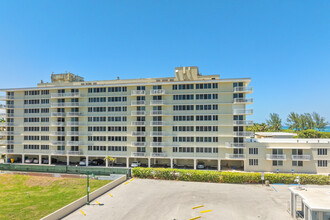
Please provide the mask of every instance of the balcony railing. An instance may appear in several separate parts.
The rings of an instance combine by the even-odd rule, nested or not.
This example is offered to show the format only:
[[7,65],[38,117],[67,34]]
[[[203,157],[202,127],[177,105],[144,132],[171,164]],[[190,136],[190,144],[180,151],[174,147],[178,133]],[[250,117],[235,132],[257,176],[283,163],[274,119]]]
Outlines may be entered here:
[[51,132],[51,134],[49,135],[54,136],[65,136],[65,132],[61,131],[56,131],[58,132]]
[[146,91],[144,90],[132,90],[131,93],[131,95],[146,95]]
[[131,152],[131,156],[136,157],[145,157],[146,155],[146,153],[144,152]]
[[244,125],[249,126],[253,125],[253,121],[245,120],[234,120],[233,123],[233,125]]
[[0,153],[5,153],[3,154],[10,153],[14,153],[14,149],[0,149]]
[[131,101],[131,105],[134,106],[139,106],[144,105],[147,103],[143,100],[138,100],[134,101]]
[[150,146],[155,147],[162,147],[167,146],[167,143],[165,142],[150,142]]
[[152,157],[167,157],[167,153],[165,152],[155,153],[157,152],[153,152],[149,155]]
[[132,131],[132,136],[146,136],[146,132],[140,131]]
[[70,117],[78,117],[82,115],[82,113],[80,112],[67,112],[67,116]]
[[65,145],[65,141],[54,141],[50,143],[52,144],[50,145],[57,146],[55,145],[60,146],[58,145],[63,146]]
[[250,137],[254,136],[254,132],[246,131],[241,131],[237,132],[233,132],[233,136],[236,137]]
[[13,131],[1,131],[0,134],[0,136],[14,135],[16,134],[16,135],[20,133],[16,133]]
[[153,110],[149,113],[152,115],[164,115],[165,113],[165,111],[163,110]]
[[68,151],[67,153],[70,155],[83,155],[84,154],[83,151]]
[[68,131],[67,134],[67,136],[77,136],[82,135],[78,132],[80,131]]
[[67,141],[67,145],[70,146],[77,146],[82,145],[82,142],[80,141]]
[[53,122],[52,121],[51,126],[65,126],[65,122]]
[[162,131],[151,131],[150,134],[150,136],[155,137],[167,136],[166,135],[166,133]]
[[284,154],[266,154],[266,159],[269,160],[286,160],[286,155]]
[[303,161],[307,161],[311,160],[311,156],[309,155],[292,155],[292,160]]
[[51,107],[77,107],[81,106],[79,104],[79,102],[66,102],[64,103],[51,103]]
[[144,121],[132,121],[131,124],[133,126],[146,126],[146,122]]
[[164,121],[151,121],[150,124],[150,126],[163,126],[167,123]]
[[80,97],[80,93],[52,93],[51,96],[51,98],[59,98],[74,97]]
[[245,159],[246,157],[246,155],[244,154],[230,154],[226,153],[225,155],[227,159]]
[[65,155],[66,153],[66,151],[64,150],[51,150],[51,154],[54,155]]
[[150,90],[150,95],[164,95],[165,94],[165,90],[163,89],[156,89],[154,90]]
[[233,114],[236,114],[234,115],[239,114],[243,114],[248,115],[253,114],[253,109],[234,109],[233,112]]
[[150,103],[150,105],[164,105],[166,103],[165,100],[151,100]]
[[248,98],[234,98],[233,103],[253,103],[253,99],[252,98],[246,99]]
[[145,147],[146,146],[146,142],[131,142],[131,145],[134,147]]
[[64,117],[65,115],[65,113],[63,112],[52,112],[51,115],[53,117]]
[[10,144],[15,144],[15,141],[13,140],[0,140],[0,145],[3,144],[3,145]]
[[226,147],[233,148],[245,148],[246,146],[246,144],[244,143],[240,143],[226,142],[225,145]]
[[134,116],[145,116],[146,114],[146,112],[144,111],[131,111],[131,115]]
[[235,87],[233,88],[233,92],[253,92],[253,88],[252,87],[238,86],[240,87]]

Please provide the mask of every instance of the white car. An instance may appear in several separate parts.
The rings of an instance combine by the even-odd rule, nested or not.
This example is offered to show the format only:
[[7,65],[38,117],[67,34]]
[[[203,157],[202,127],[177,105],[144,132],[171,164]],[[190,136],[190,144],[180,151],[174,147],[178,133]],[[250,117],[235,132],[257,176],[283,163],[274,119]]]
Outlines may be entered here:
[[33,162],[34,164],[38,164],[39,162],[39,160],[35,158],[34,157]]
[[[86,159],[84,159],[80,161],[79,164],[81,166],[86,166]],[[88,165],[92,164],[91,163],[91,161],[88,161]]]
[[197,164],[197,169],[204,169],[205,167],[204,163],[201,162]]
[[141,164],[138,160],[138,162],[133,162],[131,163],[131,167],[137,167],[141,166]]
[[23,162],[28,163],[32,163],[33,159],[27,159]]

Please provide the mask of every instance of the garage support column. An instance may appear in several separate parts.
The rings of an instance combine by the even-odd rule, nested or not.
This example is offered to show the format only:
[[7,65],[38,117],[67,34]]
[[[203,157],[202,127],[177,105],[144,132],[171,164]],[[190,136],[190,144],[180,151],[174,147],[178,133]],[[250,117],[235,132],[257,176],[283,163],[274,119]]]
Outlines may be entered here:
[[22,154],[22,164],[24,164],[25,160],[25,156],[26,155]]
[[69,160],[70,156],[69,158],[69,155],[67,155],[67,166],[69,166],[70,165]]
[[170,158],[170,166],[172,170],[173,168],[173,158]]
[[106,167],[108,167],[108,162],[110,162],[106,159],[105,158]]
[[197,165],[197,159],[194,159],[194,169],[196,169]]
[[126,160],[126,167],[129,168],[129,157],[127,157]]
[[51,165],[51,155],[48,155],[48,164]]
[[218,171],[222,170],[221,169],[221,160],[219,158],[218,163]]
[[87,155],[86,157],[86,167],[87,167],[89,162],[87,161],[89,161],[89,157]]
[[[9,155],[5,154],[5,163],[8,163],[8,156]],[[10,161],[10,163],[11,163],[11,162]]]
[[39,164],[43,163],[42,162],[42,157],[40,153],[39,158]]
[[151,163],[151,158],[147,158],[148,160],[148,166],[150,169]]

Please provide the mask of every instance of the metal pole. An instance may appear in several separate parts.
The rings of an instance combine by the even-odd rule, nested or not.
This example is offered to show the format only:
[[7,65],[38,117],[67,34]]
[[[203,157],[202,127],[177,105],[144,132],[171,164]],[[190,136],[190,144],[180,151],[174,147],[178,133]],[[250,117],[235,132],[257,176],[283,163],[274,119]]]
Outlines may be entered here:
[[85,204],[90,205],[89,196],[89,190],[90,192],[89,183],[89,174],[87,171],[87,203]]

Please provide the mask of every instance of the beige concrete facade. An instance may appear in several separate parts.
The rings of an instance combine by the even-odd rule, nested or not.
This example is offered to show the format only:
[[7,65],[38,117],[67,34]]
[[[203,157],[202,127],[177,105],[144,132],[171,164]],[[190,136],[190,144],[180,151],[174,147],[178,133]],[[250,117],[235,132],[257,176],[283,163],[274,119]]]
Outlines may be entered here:
[[[115,157],[117,166],[128,166],[135,161],[139,161],[146,166],[188,167],[195,168],[201,161],[208,169],[239,169],[249,171],[276,171],[277,166],[272,166],[271,160],[266,160],[266,154],[271,154],[271,150],[266,147],[271,144],[250,143],[253,133],[245,131],[245,127],[253,123],[246,118],[254,112],[248,107],[254,100],[248,97],[253,90],[249,86],[251,78],[225,79],[220,79],[219,75],[201,75],[197,67],[180,67],[175,69],[175,77],[122,80],[86,81],[81,77],[70,73],[62,74],[53,74],[50,83],[40,82],[37,87],[8,89],[2,89],[6,94],[1,99],[6,102],[7,132],[7,140],[1,142],[7,147],[2,152],[9,158],[37,158],[39,163],[56,163],[60,162],[70,165],[76,164],[83,159],[92,160],[97,158],[102,159],[106,156]],[[294,170],[298,172],[329,173],[329,166],[318,168],[313,156],[308,162],[304,161],[303,166]],[[330,148],[329,140],[327,144],[310,144],[309,154],[319,147]],[[259,149],[258,155],[249,155],[249,149],[251,145]],[[292,168],[287,159],[288,165],[284,164],[280,172],[290,172]],[[249,165],[249,159],[258,159],[258,165],[254,166]],[[321,158],[329,159],[329,153]]]

